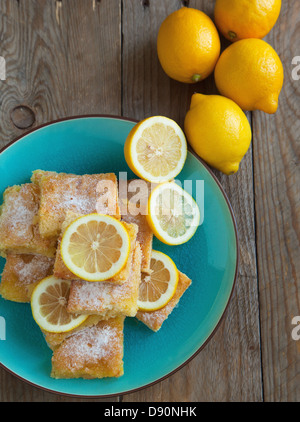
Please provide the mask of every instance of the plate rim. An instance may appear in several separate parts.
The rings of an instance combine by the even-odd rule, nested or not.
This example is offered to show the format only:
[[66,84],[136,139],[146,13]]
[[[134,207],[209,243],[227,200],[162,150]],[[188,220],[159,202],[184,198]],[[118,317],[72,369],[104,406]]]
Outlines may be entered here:
[[[118,397],[116,396],[131,394],[152,386],[170,377],[181,369],[194,359],[206,346],[214,336],[221,324],[226,314],[234,292],[238,275],[240,257],[239,244],[239,238],[237,224],[233,209],[228,197],[221,183],[206,162],[204,162],[194,151],[188,144],[188,150],[205,168],[216,183],[224,198],[229,210],[235,233],[236,247],[236,267],[231,291],[227,302],[223,312],[217,324],[211,333],[200,347],[186,360],[180,365],[170,372],[154,381],[133,389],[110,394],[88,395],[62,392],[45,387],[35,383],[19,375],[7,367],[0,361],[0,367],[20,380],[32,386],[53,394],[60,395],[72,398],[85,398],[89,399]],[[0,157],[5,150],[32,133],[51,125],[62,122],[87,118],[99,118],[125,121],[134,123],[138,123],[139,120],[118,115],[102,114],[85,114],[81,115],[76,115],[53,120],[49,122],[39,125],[27,131],[14,139],[2,148],[0,150]]]

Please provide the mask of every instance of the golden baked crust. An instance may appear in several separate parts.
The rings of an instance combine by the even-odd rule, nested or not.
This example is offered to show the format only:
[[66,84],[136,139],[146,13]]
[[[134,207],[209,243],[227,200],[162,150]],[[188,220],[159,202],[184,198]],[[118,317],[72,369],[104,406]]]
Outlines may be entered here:
[[[122,220],[128,223],[135,224],[138,226],[138,232],[137,239],[141,246],[142,256],[142,265],[141,267],[143,272],[149,273],[150,269],[151,256],[153,239],[153,233],[148,224],[146,218],[148,198],[151,190],[151,184],[141,179],[136,179],[125,182],[120,180],[120,205]],[[138,190],[138,203],[135,202],[135,195]]]
[[141,321],[146,325],[153,331],[158,331],[161,327],[164,322],[172,312],[175,307],[184,293],[191,284],[191,280],[183,273],[179,272],[179,279],[177,288],[175,293],[173,297],[169,303],[164,307],[156,311],[151,312],[137,311],[136,318]]
[[16,302],[24,302],[22,303],[30,302],[32,292],[37,283],[53,273],[54,259],[39,255],[20,255],[8,254],[7,257],[5,266],[2,274],[0,288],[0,294],[4,299]]
[[57,238],[52,238],[44,239],[40,234],[37,219],[40,201],[40,191],[37,185],[30,183],[19,186],[15,186],[7,188],[4,193],[4,201],[1,207],[0,214],[0,254],[5,257],[8,253],[21,254],[39,254],[51,257],[55,257]]
[[117,285],[112,283],[96,282],[90,282],[81,280],[72,281],[67,309],[69,312],[79,314],[98,315],[105,319],[114,317],[120,314],[131,317],[136,315],[138,308],[137,304],[139,287],[141,279],[141,250],[138,242],[134,251],[131,270],[127,281],[121,285]]
[[120,214],[118,198],[118,183],[115,173],[84,175],[80,176],[72,174],[49,172],[45,172],[41,170],[33,171],[32,182],[40,186],[41,194],[41,198],[39,211],[38,215],[39,219],[39,227],[41,235],[45,237],[55,236],[59,236],[60,232],[68,210],[80,214],[85,215],[95,212],[112,215],[116,218],[120,219]]
[[124,316],[119,317],[105,321],[101,321],[96,325],[84,328],[65,339],[59,347],[54,351],[52,359],[52,369],[51,376],[54,378],[84,378],[91,379],[95,378],[116,377],[123,375],[123,334]]
[[[82,215],[80,215],[69,211],[66,215],[66,219],[62,225],[62,233],[60,237],[59,237],[54,268],[54,276],[61,279],[68,280],[74,280],[79,278],[71,272],[65,265],[61,255],[60,247],[63,233],[68,226],[74,221]],[[138,230],[137,225],[133,224],[127,224],[126,222],[122,222],[122,223],[127,231],[130,239],[130,247],[131,247],[128,259],[126,264],[122,270],[115,276],[105,281],[108,282],[118,284],[123,284],[128,278],[130,272],[133,252],[135,248]]]

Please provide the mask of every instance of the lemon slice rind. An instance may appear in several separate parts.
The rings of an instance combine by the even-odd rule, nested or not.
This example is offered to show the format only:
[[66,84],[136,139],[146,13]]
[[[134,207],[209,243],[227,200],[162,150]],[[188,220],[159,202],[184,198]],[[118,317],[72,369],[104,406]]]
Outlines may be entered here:
[[[138,307],[140,311],[152,312],[161,309],[167,305],[172,299],[176,291],[178,283],[179,277],[179,273],[175,264],[172,259],[165,254],[158,251],[152,250],[152,255],[150,256],[158,261],[163,262],[165,268],[167,268],[171,276],[170,281],[168,285],[168,289],[160,297],[156,302],[146,301],[142,301],[138,298]],[[153,273],[146,277],[150,277],[154,275]]]
[[[195,234],[200,223],[200,211],[198,205],[191,195],[174,182],[161,184],[154,189],[151,194],[148,201],[148,209],[147,220],[152,230],[157,238],[164,243],[170,245],[180,245],[189,241]],[[185,219],[189,218],[189,227],[183,227],[184,232],[182,235],[174,236],[169,235],[167,231],[163,229],[157,210],[157,204],[160,197],[167,197],[163,194],[168,190],[173,191],[175,195],[179,195],[176,197],[181,197],[188,206],[190,211],[189,215],[184,216],[182,212],[181,216]],[[166,215],[171,221],[176,219],[176,213],[172,214],[171,203],[169,209],[167,203]]]
[[[181,128],[175,121],[163,116],[153,116],[142,121],[133,128],[126,141],[125,146],[125,157],[129,166],[134,173],[141,178],[149,182],[156,183],[162,183],[174,179],[181,171],[185,163],[187,156],[187,143],[186,138]],[[176,166],[166,175],[155,176],[150,172],[140,163],[137,150],[137,144],[142,137],[145,130],[150,128],[156,124],[161,124],[172,129],[177,137],[180,141],[180,148],[181,154]],[[148,148],[150,149],[152,145],[148,144]],[[162,151],[163,156],[167,151]]]
[[[62,238],[60,249],[62,258],[67,268],[77,277],[86,281],[97,282],[108,280],[118,274],[123,269],[127,262],[130,251],[130,239],[127,231],[120,221],[108,215],[98,214],[94,213],[80,217],[70,224],[65,231]],[[108,224],[112,224],[117,230],[122,239],[122,248],[120,257],[118,261],[112,265],[108,271],[102,272],[97,271],[93,273],[89,273],[75,264],[68,252],[68,247],[72,234],[75,233],[79,226],[80,226],[92,221],[103,222]]]
[[[41,311],[40,297],[44,293],[46,293],[48,287],[54,286],[63,283],[70,285],[72,281],[58,279],[53,276],[50,276],[40,281],[34,289],[31,298],[31,304],[32,314],[35,321],[39,326],[43,330],[52,333],[61,333],[68,332],[76,328],[82,324],[88,317],[88,315],[70,315],[71,321],[67,324],[59,324],[55,325],[50,323],[47,319],[47,315],[43,315]],[[62,298],[66,300],[66,307],[67,303],[67,298]]]

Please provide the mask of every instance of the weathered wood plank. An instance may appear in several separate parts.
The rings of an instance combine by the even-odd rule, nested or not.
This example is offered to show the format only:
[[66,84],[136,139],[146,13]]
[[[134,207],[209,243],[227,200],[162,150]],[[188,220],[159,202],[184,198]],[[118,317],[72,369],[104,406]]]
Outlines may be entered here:
[[[147,389],[123,397],[125,401],[262,401],[262,391],[257,283],[255,241],[253,187],[252,150],[250,150],[245,158],[237,175],[228,177],[215,172],[223,185],[233,206],[237,221],[241,251],[239,276],[231,303],[227,311],[226,316],[214,337],[201,353],[190,363],[171,377]],[[174,119],[182,126],[193,92],[217,93],[212,77],[196,85],[189,86],[170,80],[163,72],[158,61],[156,50],[156,39],[159,27],[167,15],[182,6],[183,2],[175,0],[162,1],[150,0],[145,8],[141,2],[134,0],[125,0],[123,6],[123,115],[140,119],[152,115],[161,114]],[[212,16],[214,2],[195,0],[187,2],[192,7],[200,9]]]
[[[30,124],[30,118],[24,119],[20,110],[14,116],[15,126],[10,118],[15,107],[24,105],[34,112],[35,125],[72,114],[95,113],[121,114],[120,1],[100,2],[77,0],[66,3],[32,0],[29,4],[24,1],[4,0],[0,6],[0,54],[7,60],[7,81],[0,81],[0,147],[24,132],[24,124]],[[267,39],[276,48],[285,64],[286,78],[279,109],[274,117],[258,112],[253,114],[257,240],[259,278],[264,390],[266,400],[299,401],[299,348],[290,335],[292,317],[300,314],[297,252],[299,248],[299,165],[297,138],[299,131],[299,82],[291,80],[291,60],[298,52],[293,50],[299,36],[295,29],[299,18],[299,5],[289,0],[283,6],[280,20]],[[235,293],[225,318],[215,336],[201,354],[182,370],[163,382],[138,393],[126,396],[124,400],[152,401],[227,400],[262,400],[260,362],[254,216],[252,155],[251,149],[244,160],[238,174],[229,178],[216,172],[229,197],[236,215],[241,247],[241,264]],[[164,114],[182,124],[193,90],[206,93],[216,92],[212,78],[195,86],[185,86],[169,79],[160,68],[156,53],[156,35],[163,18],[183,4],[178,0],[144,2],[135,0],[125,0],[124,4],[123,29],[124,34],[122,107],[124,115],[138,119],[154,114]],[[0,369],[1,401],[54,401],[62,399],[29,386]],[[188,3],[211,14],[214,2],[195,0]]]
[[[90,0],[79,0],[55,2],[54,0],[33,0],[29,1],[3,0],[0,5],[0,55],[5,58],[7,65],[7,81],[0,81],[0,147],[27,131],[18,127],[28,126],[28,115],[19,110],[13,116],[18,128],[12,123],[11,114],[15,107],[22,105],[33,111],[35,118],[33,127],[52,120],[72,115],[97,113],[110,114],[121,114],[121,0],[97,2]],[[0,401],[57,401],[68,400],[60,396],[51,394],[25,384],[0,368]],[[113,402],[119,399],[113,398]]]
[[25,132],[12,123],[11,114],[15,107],[25,105],[34,112],[35,120],[33,127],[52,120],[72,115],[98,113],[119,115],[121,111],[121,26],[121,0],[113,0],[109,2],[99,2],[76,0],[72,2],[42,1],[5,0],[0,4],[1,44],[0,55],[4,56],[7,64],[7,81],[0,81],[0,99],[1,103],[0,114],[1,128],[0,147]]
[[66,41],[67,65],[65,75],[68,79],[67,91],[69,92],[67,115],[81,114],[100,114],[121,115],[121,0],[104,1],[82,0],[77,0],[71,2],[63,0],[61,11],[61,25],[64,31]]
[[2,368],[0,368],[0,399],[2,403],[5,402],[90,402],[94,401],[101,402],[99,401],[115,402],[119,400],[117,397],[113,398],[103,399],[89,399],[70,397],[59,394],[50,393],[42,390],[36,387],[34,387],[18,379],[12,375]]
[[158,114],[170,117],[183,124],[183,115],[182,110],[189,103],[194,87],[190,86],[182,90],[182,84],[170,79],[162,70],[157,58],[156,47],[156,38],[158,31],[160,25],[166,16],[181,6],[181,1],[177,0],[171,0],[163,1],[151,0],[147,2],[128,0],[130,1],[123,1],[123,49],[122,53],[123,61],[123,116],[132,117],[139,119],[153,115],[154,111]]
[[300,240],[300,188],[299,147],[300,119],[299,103],[300,97],[300,81],[292,79],[292,57],[299,55],[298,42],[300,35],[300,3],[290,0],[282,2],[282,10],[278,23],[266,39],[275,49],[283,61],[285,73],[285,80],[279,103],[279,108],[275,115],[270,115],[260,112],[253,112],[254,146],[254,156],[257,239],[257,248],[261,325],[264,396],[266,401],[300,401],[300,353],[299,344],[291,336],[292,326],[291,322],[293,317],[300,314],[300,284],[299,280],[300,268],[299,254]]

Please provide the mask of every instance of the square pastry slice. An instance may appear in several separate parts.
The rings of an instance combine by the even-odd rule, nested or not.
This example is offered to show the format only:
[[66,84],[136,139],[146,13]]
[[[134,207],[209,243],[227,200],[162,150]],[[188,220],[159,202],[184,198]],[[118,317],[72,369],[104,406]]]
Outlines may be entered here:
[[50,349],[54,351],[59,347],[61,343],[69,337],[78,332],[88,327],[91,327],[96,325],[102,320],[100,316],[95,315],[91,315],[79,326],[72,330],[67,332],[59,333],[54,333],[43,330],[42,331],[44,335],[46,342]]
[[158,331],[161,327],[164,322],[172,312],[179,302],[182,296],[191,284],[191,280],[183,273],[179,272],[179,279],[176,291],[173,297],[169,303],[164,307],[156,311],[151,312],[139,311],[137,313],[136,318],[141,321],[146,325],[153,331]]
[[16,302],[24,302],[22,303],[30,302],[32,292],[37,283],[53,273],[54,259],[39,255],[20,255],[8,254],[7,257],[6,262],[2,276],[0,286],[0,294],[4,299]]
[[37,185],[30,183],[19,186],[14,186],[6,189],[4,193],[4,201],[1,207],[0,214],[0,252],[4,257],[7,253],[22,254],[39,254],[51,257],[55,257],[57,238],[52,238],[44,239],[40,234],[37,222],[37,218],[40,202],[40,190]]
[[139,229],[138,232],[137,239],[141,246],[142,256],[142,271],[148,273],[150,269],[151,256],[153,239],[153,233],[148,224],[146,216],[148,208],[148,198],[151,192],[151,184],[141,179],[133,179],[135,180],[124,181],[120,180],[120,205],[122,220],[128,223],[132,223],[137,225]]
[[67,210],[84,215],[96,212],[110,215],[116,218],[120,219],[120,214],[118,198],[118,184],[116,176],[114,173],[86,175],[78,175],[50,172],[46,172],[39,170],[33,172],[32,181],[40,187],[41,193],[41,199],[38,217],[39,217],[39,226],[41,235],[45,237],[59,236],[66,214]]
[[[62,225],[62,233],[60,237],[59,237],[54,268],[54,276],[61,279],[68,280],[74,280],[78,278],[65,265],[61,255],[60,247],[62,236],[66,228],[75,220],[80,217],[80,215],[69,211],[66,215],[66,219]],[[133,253],[135,248],[138,231],[138,226],[134,224],[129,224],[125,222],[122,222],[129,235],[131,248],[127,262],[123,269],[115,276],[110,279],[105,281],[108,282],[118,284],[123,284],[128,278],[131,269]]]
[[117,285],[113,283],[99,282],[91,282],[80,280],[72,281],[67,310],[71,313],[79,314],[98,315],[105,319],[114,317],[120,314],[131,317],[136,315],[138,308],[138,299],[139,287],[141,279],[141,249],[137,242],[133,255],[131,270],[127,280],[123,285]]
[[120,316],[106,321],[101,321],[96,325],[83,328],[64,340],[58,348],[54,351],[52,359],[52,369],[51,376],[54,378],[85,378],[89,379],[111,377],[120,377],[123,373],[123,333],[124,317]]

